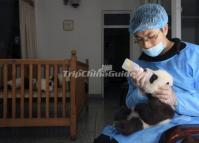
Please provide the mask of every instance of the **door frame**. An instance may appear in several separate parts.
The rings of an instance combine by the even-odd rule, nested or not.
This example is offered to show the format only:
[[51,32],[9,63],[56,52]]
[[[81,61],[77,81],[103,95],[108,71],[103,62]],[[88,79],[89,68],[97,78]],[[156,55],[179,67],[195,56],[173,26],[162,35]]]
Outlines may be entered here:
[[[105,26],[104,23],[104,15],[107,14],[129,14],[130,16],[131,12],[130,10],[103,10],[102,13],[102,18],[101,22],[102,20],[101,27],[102,27],[101,32],[102,32],[101,35],[102,42],[101,43],[102,47],[101,45],[101,65],[105,64],[104,63],[104,28],[127,28],[130,26],[126,25],[111,25]],[[102,77],[101,80],[101,90],[102,96],[104,99],[104,77]],[[131,58],[131,53],[132,53],[131,49],[131,45],[132,43],[130,39],[131,39],[129,35],[129,45],[130,45],[129,49],[130,53],[129,54]]]

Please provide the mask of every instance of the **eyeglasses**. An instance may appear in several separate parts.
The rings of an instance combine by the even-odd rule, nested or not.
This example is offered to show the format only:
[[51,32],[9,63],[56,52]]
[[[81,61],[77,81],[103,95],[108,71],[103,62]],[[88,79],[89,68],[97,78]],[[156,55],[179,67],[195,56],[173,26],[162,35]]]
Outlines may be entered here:
[[151,41],[149,42],[155,43],[159,35],[157,35],[160,33],[158,33],[156,34],[155,34],[151,36],[140,38],[141,37],[136,37],[136,38],[134,42],[136,43],[141,44],[146,41]]

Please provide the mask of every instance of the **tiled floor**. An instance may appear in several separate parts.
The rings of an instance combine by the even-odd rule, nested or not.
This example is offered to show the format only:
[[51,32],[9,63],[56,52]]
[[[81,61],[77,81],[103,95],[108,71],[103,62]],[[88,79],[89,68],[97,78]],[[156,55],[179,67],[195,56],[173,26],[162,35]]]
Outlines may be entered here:
[[68,135],[68,129],[63,127],[49,127],[43,128],[39,127],[33,128],[0,128],[0,143],[92,143],[94,138],[99,135],[101,131],[106,124],[111,123],[113,116],[113,114],[116,108],[119,107],[119,95],[118,88],[111,90],[105,93],[107,94],[105,100],[101,98],[93,98],[93,97],[89,99],[89,111],[87,112],[83,112],[80,116],[78,120],[78,135],[77,140],[73,141],[71,141]]

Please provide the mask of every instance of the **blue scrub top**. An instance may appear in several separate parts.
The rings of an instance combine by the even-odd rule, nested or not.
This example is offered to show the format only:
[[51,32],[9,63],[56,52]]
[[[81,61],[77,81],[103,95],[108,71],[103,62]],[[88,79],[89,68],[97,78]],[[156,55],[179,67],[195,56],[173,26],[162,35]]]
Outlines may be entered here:
[[[132,134],[128,136],[124,136],[120,134],[110,125],[106,126],[103,130],[102,133],[109,136],[114,139],[121,143],[133,143],[131,142],[140,143],[158,143],[160,137],[163,132],[168,129],[176,125],[181,124],[199,124],[199,46],[191,43],[183,42],[178,39],[172,39],[175,43],[173,47],[165,54],[161,56],[151,58],[143,53],[140,57],[136,62],[143,68],[149,68],[155,70],[162,69],[167,71],[173,76],[174,80],[173,89],[175,92],[177,100],[177,104],[175,109],[176,111],[175,117],[170,121],[172,122],[162,125],[158,125],[150,127]],[[126,103],[127,107],[132,108],[138,103],[145,102],[148,98],[140,94],[139,89],[134,86],[130,78],[128,78],[129,88],[128,93],[126,99]]]

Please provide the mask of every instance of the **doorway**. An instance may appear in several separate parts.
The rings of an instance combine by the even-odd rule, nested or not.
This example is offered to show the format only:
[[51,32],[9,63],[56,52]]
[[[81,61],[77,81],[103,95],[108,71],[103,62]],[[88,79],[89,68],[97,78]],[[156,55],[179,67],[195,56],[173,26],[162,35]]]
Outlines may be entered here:
[[[130,15],[128,11],[116,11],[112,12],[108,11],[107,13],[104,13],[104,16],[103,21],[104,19],[103,28],[103,65],[111,67],[112,71],[116,73],[122,72],[123,70],[121,67],[125,58],[129,58],[130,56],[130,35],[128,29]],[[124,90],[124,86],[126,83],[126,77],[115,77],[110,76],[112,77],[104,77],[102,86],[103,88],[103,93],[105,99],[109,98],[110,99],[115,99],[120,102],[120,98],[122,95]]]
[[0,26],[0,52],[0,59],[9,58],[19,58],[21,57],[20,41],[20,35],[19,16],[19,1],[17,0],[1,0],[0,3],[0,19],[1,17]]

